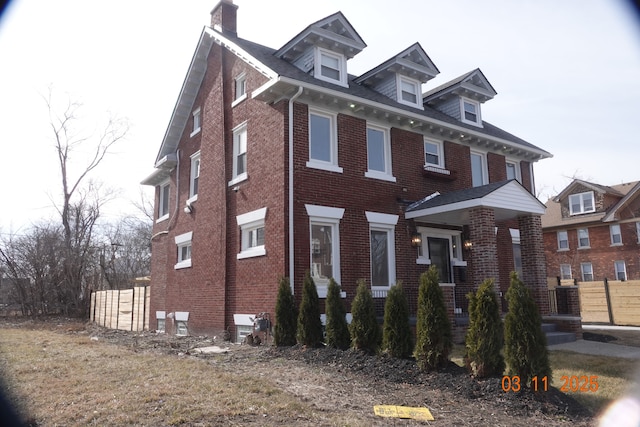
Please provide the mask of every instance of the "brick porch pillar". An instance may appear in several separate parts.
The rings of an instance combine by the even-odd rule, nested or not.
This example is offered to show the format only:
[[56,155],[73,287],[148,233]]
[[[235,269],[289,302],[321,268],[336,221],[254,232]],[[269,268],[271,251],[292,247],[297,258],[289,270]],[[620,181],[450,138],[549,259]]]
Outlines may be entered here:
[[546,277],[547,276],[541,222],[541,217],[537,215],[526,215],[518,218],[520,233],[520,240],[522,260],[522,275],[521,279],[524,283],[531,291],[540,312],[542,316],[549,315],[550,311]]
[[472,278],[474,289],[477,289],[484,280],[489,278],[494,279],[495,283],[499,283],[499,275],[496,232],[495,215],[493,209],[484,207],[477,207],[469,210],[469,222],[471,245],[471,266]]

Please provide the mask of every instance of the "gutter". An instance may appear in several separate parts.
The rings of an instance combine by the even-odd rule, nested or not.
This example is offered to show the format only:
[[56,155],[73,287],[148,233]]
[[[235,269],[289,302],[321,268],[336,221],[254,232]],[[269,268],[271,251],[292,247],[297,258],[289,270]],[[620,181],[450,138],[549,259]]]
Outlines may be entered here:
[[297,92],[289,99],[288,106],[288,125],[289,136],[288,149],[288,165],[289,169],[288,178],[289,192],[288,196],[289,218],[289,273],[291,292],[293,296],[294,294],[294,239],[294,166],[293,155],[294,151],[293,146],[293,102],[303,93],[303,87],[299,85]]

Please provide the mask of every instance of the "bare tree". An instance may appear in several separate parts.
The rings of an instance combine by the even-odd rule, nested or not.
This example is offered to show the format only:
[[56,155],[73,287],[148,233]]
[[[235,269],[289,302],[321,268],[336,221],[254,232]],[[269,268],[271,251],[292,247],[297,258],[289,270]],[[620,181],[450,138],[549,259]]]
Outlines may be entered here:
[[[66,303],[64,308],[65,314],[73,314],[83,316],[87,314],[88,287],[86,281],[89,255],[92,244],[93,231],[100,214],[100,208],[106,201],[99,192],[99,188],[89,181],[89,174],[101,164],[105,157],[116,143],[124,138],[128,130],[126,121],[110,118],[98,136],[86,136],[78,131],[78,112],[81,105],[69,99],[61,114],[57,112],[52,103],[52,89],[45,99],[49,114],[49,122],[53,135],[60,173],[62,194],[62,203],[56,207],[61,217],[63,236],[63,290]],[[81,151],[88,154],[83,165],[78,165],[74,155]],[[77,172],[73,175],[72,166]]]

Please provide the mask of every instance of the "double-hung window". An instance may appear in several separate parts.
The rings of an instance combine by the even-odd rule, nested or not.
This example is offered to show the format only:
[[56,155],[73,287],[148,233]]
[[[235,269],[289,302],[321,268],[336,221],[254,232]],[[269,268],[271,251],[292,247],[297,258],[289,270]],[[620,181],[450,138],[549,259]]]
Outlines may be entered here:
[[485,155],[482,153],[472,151],[470,154],[471,165],[472,183],[473,187],[481,186],[487,184],[488,179],[487,175],[486,160]]
[[590,244],[589,233],[587,228],[583,229],[579,229],[577,230],[578,238],[578,248],[590,248]]
[[169,215],[169,209],[170,187],[170,182],[168,181],[159,186],[159,194],[158,213],[158,217],[156,222],[159,222],[168,219]]
[[580,214],[594,212],[595,210],[594,199],[594,195],[593,191],[590,191],[577,194],[573,194],[569,196],[570,215]]
[[611,245],[622,245],[622,241],[621,228],[619,224],[612,224],[614,225],[610,225],[610,229]]
[[340,283],[340,235],[339,230],[340,222],[344,214],[344,208],[330,207],[306,204],[305,207],[309,219],[310,237],[310,270],[311,276],[317,287],[319,298],[325,298],[327,291],[329,281],[332,277],[337,283]]
[[481,126],[480,104],[476,101],[471,100],[466,98],[461,98],[461,116],[462,122],[475,125],[477,126]]
[[343,86],[347,86],[347,82],[346,61],[343,55],[320,48],[316,48],[314,75],[318,79],[338,84]]
[[235,106],[247,97],[246,90],[246,76],[244,72],[235,78],[235,89],[234,100],[231,106]]
[[310,167],[342,173],[342,169],[338,165],[338,158],[337,154],[338,150],[337,137],[336,116],[332,114],[323,112],[316,110],[309,110],[309,160],[306,165]]
[[396,281],[395,248],[395,229],[398,219],[398,215],[370,212],[365,212],[369,224],[370,232],[370,257],[371,279],[372,289],[385,290],[389,289]]
[[198,190],[198,186],[200,171],[200,150],[191,156],[190,184],[189,197],[187,202],[191,202],[197,200]]
[[384,128],[373,126],[367,126],[367,143],[368,169],[364,176],[395,182],[397,180],[392,176],[391,167],[391,150],[388,130]]
[[247,125],[246,122],[233,129],[233,160],[232,171],[233,175],[232,179],[229,183],[230,186],[247,179]]
[[199,106],[197,109],[193,111],[192,115],[193,119],[193,127],[190,136],[193,136],[200,132],[201,128],[201,109]]
[[424,141],[425,163],[425,168],[430,166],[445,169],[443,150],[441,142],[428,139],[425,138]]
[[422,108],[421,101],[421,86],[419,81],[415,80],[399,75],[398,74],[397,80],[398,96],[397,98],[400,103],[418,108]]
[[568,233],[564,230],[557,232],[558,250],[560,251],[569,249]]
[[616,279],[619,280],[623,281],[627,280],[626,271],[625,261],[623,260],[619,260],[614,262],[615,274]]
[[242,259],[266,255],[265,240],[265,222],[267,207],[236,216],[237,223],[240,228],[241,233],[240,251],[237,255],[237,259]]
[[592,264],[590,263],[581,263],[581,267],[582,281],[593,281],[594,279]]
[[572,274],[571,265],[569,264],[560,264],[560,274],[561,280],[573,279],[572,278]]
[[177,247],[177,262],[174,267],[176,269],[180,269],[190,267],[192,266],[192,238],[193,232],[188,232],[175,237],[175,243]]

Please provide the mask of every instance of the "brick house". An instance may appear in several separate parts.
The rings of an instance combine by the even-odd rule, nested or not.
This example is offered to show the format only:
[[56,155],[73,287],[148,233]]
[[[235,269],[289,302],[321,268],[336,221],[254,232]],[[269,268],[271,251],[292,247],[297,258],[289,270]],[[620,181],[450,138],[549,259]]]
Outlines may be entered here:
[[558,277],[562,280],[592,281],[613,280],[640,280],[640,260],[638,251],[640,246],[640,181],[611,186],[606,186],[575,179],[555,197],[546,202],[547,210],[542,218],[545,252],[549,277]]
[[415,313],[419,275],[432,264],[438,265],[451,317],[466,310],[464,295],[486,278],[493,276],[503,292],[508,287],[510,270],[521,270],[521,276],[534,292],[543,315],[549,312],[540,218],[545,206],[533,196],[533,163],[551,154],[483,120],[480,107],[497,94],[479,68],[430,90],[428,82],[440,72],[418,42],[360,76],[347,74],[347,62],[367,45],[340,11],[311,24],[277,50],[239,38],[236,29],[237,6],[230,0],[223,0],[211,11],[211,26],[203,29],[155,163],[155,171],[142,182],[155,187],[156,218],[152,241],[151,324],[170,333],[217,333],[226,328],[236,340],[252,330],[251,316],[261,312],[274,313],[279,278],[287,276],[299,302],[305,271],[311,271],[322,303],[331,276],[341,285],[345,306],[350,307],[360,277],[370,284],[380,315],[389,286],[402,280]]

